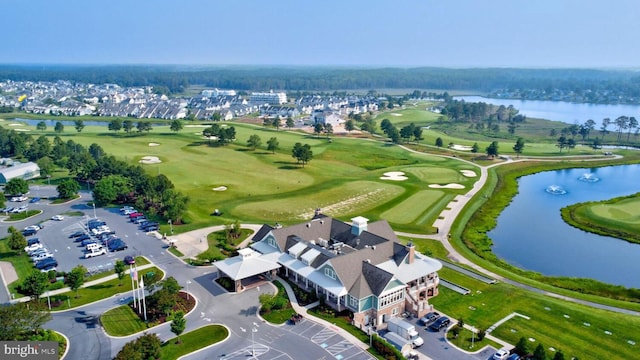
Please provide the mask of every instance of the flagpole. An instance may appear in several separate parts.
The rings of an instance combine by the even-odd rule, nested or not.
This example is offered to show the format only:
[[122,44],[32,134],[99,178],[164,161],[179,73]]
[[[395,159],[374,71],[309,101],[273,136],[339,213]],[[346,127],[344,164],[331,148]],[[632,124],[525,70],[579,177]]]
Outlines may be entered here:
[[[138,294],[138,310],[141,311],[142,311],[141,298],[140,294],[139,296]],[[138,287],[137,287],[136,291],[139,291],[139,287],[140,281],[141,280],[137,279],[138,283]],[[138,278],[137,270],[137,266],[136,269],[136,278]]]
[[144,282],[142,277],[140,280],[140,288],[142,293],[142,297],[144,316],[145,321],[147,321],[146,302],[146,297],[144,291]]
[[133,307],[136,308],[136,290],[134,283],[134,274],[133,269],[131,264],[130,267],[130,275],[132,287],[133,303]]

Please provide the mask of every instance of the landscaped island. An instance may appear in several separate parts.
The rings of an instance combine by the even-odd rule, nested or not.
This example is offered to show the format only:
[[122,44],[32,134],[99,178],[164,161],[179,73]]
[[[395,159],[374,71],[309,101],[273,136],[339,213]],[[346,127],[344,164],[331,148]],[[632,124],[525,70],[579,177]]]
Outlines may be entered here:
[[587,202],[570,205],[561,209],[561,213],[564,220],[571,225],[586,231],[602,235],[614,237],[635,243],[640,243],[640,193],[597,202]]

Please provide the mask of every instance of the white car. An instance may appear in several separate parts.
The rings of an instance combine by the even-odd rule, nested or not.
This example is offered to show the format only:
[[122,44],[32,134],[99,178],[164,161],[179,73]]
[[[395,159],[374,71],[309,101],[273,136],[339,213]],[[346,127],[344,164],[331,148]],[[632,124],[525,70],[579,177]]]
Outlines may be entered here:
[[24,251],[28,253],[30,253],[36,250],[44,248],[42,247],[44,246],[40,243],[36,243],[31,245],[30,245],[24,248]]
[[107,250],[103,247],[97,247],[99,248],[94,248],[92,251],[85,254],[85,258],[89,258],[106,254],[107,252]]
[[39,225],[30,225],[32,226],[28,226],[23,229],[25,230],[33,230],[38,231],[42,229]]
[[60,221],[64,220],[64,216],[60,215],[53,215],[51,219],[55,221]]
[[48,258],[53,257],[53,254],[46,252],[47,253],[42,253],[36,256],[32,257],[32,261],[35,263],[45,259]]
[[506,360],[509,355],[509,351],[505,349],[501,349],[497,351],[492,357],[493,360]]

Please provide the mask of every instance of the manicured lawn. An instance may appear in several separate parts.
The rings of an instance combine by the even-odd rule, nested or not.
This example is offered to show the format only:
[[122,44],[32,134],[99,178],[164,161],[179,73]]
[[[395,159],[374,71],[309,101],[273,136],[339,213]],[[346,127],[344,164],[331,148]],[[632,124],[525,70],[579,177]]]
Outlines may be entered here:
[[112,336],[125,336],[137,333],[146,329],[148,329],[146,323],[140,319],[128,305],[123,305],[107,311],[100,317],[100,321],[106,333]]
[[6,221],[17,221],[24,220],[28,218],[39,214],[42,213],[42,210],[27,210],[26,212],[18,213],[11,213],[10,212],[9,217]]
[[176,248],[174,247],[169,247],[168,250],[169,252],[178,257],[182,257],[185,255]]
[[173,338],[167,341],[162,345],[160,358],[164,360],[173,360],[192,352],[217,343],[225,339],[228,335],[228,330],[224,326],[218,325],[207,325],[195,330],[185,333],[180,336],[180,344],[176,344],[177,338]]
[[[430,219],[432,224],[435,219],[435,216],[439,215],[439,208],[435,207],[438,209],[438,214],[433,214],[430,210],[434,209],[433,204],[437,204],[441,198],[445,197],[445,192],[438,190],[425,190],[413,194],[408,198],[389,210],[382,213],[381,216],[389,222],[406,224],[408,223],[415,222],[422,214],[427,213],[426,219]],[[447,199],[451,199],[453,195],[451,196],[447,196]]]
[[[510,320],[498,327],[492,334],[515,345],[521,336],[534,338],[537,342],[542,342],[545,346],[560,349],[567,355],[585,359],[595,359],[610,358],[611,354],[619,354],[621,358],[633,358],[637,352],[637,346],[632,346],[626,341],[630,340],[640,344],[640,338],[636,330],[640,328],[640,318],[619,314],[553,299],[548,297],[519,289],[504,283],[488,285],[448,269],[444,268],[439,272],[440,276],[472,290],[472,294],[463,296],[441,286],[439,295],[429,301],[439,310],[456,319],[463,318],[466,323],[476,327],[486,329],[499,320],[513,312],[529,316],[532,320],[527,320],[517,317]],[[605,330],[613,333],[607,336]]]
[[640,243],[640,194],[636,194],[598,202],[591,202],[575,204],[566,207],[561,210],[563,218],[570,224],[586,230],[605,235],[624,239],[633,242]]
[[283,324],[289,320],[295,313],[293,309],[290,304],[288,296],[285,289],[280,282],[276,280],[272,283],[278,288],[278,292],[276,296],[286,300],[286,306],[281,309],[272,310],[268,312],[263,313],[259,314],[267,321],[274,324]]
[[0,261],[5,261],[10,262],[13,266],[18,276],[18,280],[11,283],[7,284],[11,293],[16,293],[17,286],[21,283],[20,279],[24,279],[30,272],[34,270],[33,264],[30,258],[23,252],[18,253],[10,249],[8,245],[8,242],[5,238],[0,241]]
[[[222,231],[213,232],[208,235],[207,239],[209,247],[209,249],[197,255],[197,259],[205,261],[208,260],[212,260],[223,259],[227,257],[222,251],[224,246],[223,246],[226,241],[226,233],[223,229]],[[229,249],[231,249],[239,244],[243,241],[254,232],[250,231],[252,230],[240,228],[240,236],[230,242],[232,243],[225,246]]]
[[[52,307],[53,310],[65,310],[70,307],[75,307],[118,295],[125,297],[129,296],[128,292],[132,291],[131,281],[127,281],[126,274],[121,286],[118,278],[91,286],[78,289],[78,297],[76,297],[76,292],[71,291],[51,297]],[[138,272],[139,276],[143,276],[147,273],[151,272],[163,274],[162,270],[156,267],[152,267]]]

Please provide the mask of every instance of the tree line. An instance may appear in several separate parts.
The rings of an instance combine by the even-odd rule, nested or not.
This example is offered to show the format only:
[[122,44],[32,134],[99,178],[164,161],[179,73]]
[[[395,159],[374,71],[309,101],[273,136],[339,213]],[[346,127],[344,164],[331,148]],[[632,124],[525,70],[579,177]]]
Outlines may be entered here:
[[131,203],[151,216],[157,216],[167,219],[171,219],[177,224],[183,220],[189,198],[176,190],[173,183],[164,175],[160,174],[155,176],[150,175],[139,165],[131,165],[108,154],[97,144],[93,143],[88,148],[71,140],[64,141],[59,136],[55,136],[52,143],[44,134],[36,138],[29,134],[9,129],[0,128],[0,156],[5,157],[11,157],[35,162],[40,166],[42,176],[49,176],[57,167],[66,169],[75,180],[93,187],[94,199],[98,205],[105,205],[111,203]]
[[65,80],[95,84],[114,83],[124,86],[154,86],[160,93],[180,93],[190,85],[201,84],[212,87],[252,91],[275,89],[289,91],[314,91],[395,88],[469,90],[492,91],[498,88],[554,89],[565,91],[595,91],[616,94],[631,98],[640,98],[640,76],[632,71],[595,70],[583,69],[512,69],[496,68],[474,69],[459,69],[428,67],[414,68],[346,68],[324,67],[228,67],[146,66],[124,65],[120,66],[26,65],[2,65],[0,69],[0,78],[18,81],[52,81]]

